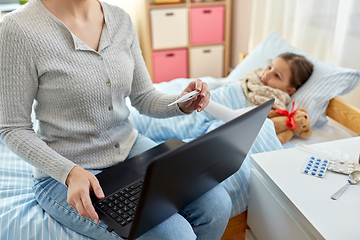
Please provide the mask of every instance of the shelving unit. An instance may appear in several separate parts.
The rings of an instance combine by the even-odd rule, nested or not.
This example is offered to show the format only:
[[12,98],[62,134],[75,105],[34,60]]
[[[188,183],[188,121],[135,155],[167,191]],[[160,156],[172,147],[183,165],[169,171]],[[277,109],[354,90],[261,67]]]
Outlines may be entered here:
[[[158,82],[154,76],[154,65],[153,52],[165,51],[180,50],[186,50],[187,60],[187,77],[203,77],[201,76],[193,76],[190,74],[198,74],[203,73],[203,76],[211,76],[212,72],[214,72],[214,67],[210,66],[208,68],[210,73],[206,74],[206,65],[204,70],[194,66],[194,62],[191,62],[191,58],[198,52],[201,47],[210,49],[214,46],[214,52],[221,53],[221,59],[219,65],[220,69],[216,70],[222,76],[212,76],[215,77],[223,77],[227,76],[229,71],[230,51],[230,40],[231,18],[231,0],[218,0],[206,2],[192,2],[192,0],[183,0],[179,3],[163,4],[155,4],[153,0],[144,0],[144,16],[142,24],[142,32],[140,40],[144,58],[149,72],[154,82]],[[158,25],[152,25],[152,18],[151,13],[159,12],[169,10],[170,12],[173,8],[174,12],[178,9],[187,9],[187,24],[186,28],[187,40],[186,44],[182,44],[178,46],[164,47],[154,47],[154,37],[153,35],[154,31],[153,27],[157,27]],[[206,43],[192,44],[191,37],[191,20],[191,11],[198,7],[213,9],[219,8],[224,9],[223,16],[223,34],[222,41],[218,41],[215,43]],[[205,64],[212,59],[206,59]],[[205,67],[199,63],[197,64],[203,68]],[[176,76],[172,78],[181,77],[186,77],[184,76]],[[159,69],[159,66],[155,67],[155,69]],[[183,24],[180,21],[179,24]]]

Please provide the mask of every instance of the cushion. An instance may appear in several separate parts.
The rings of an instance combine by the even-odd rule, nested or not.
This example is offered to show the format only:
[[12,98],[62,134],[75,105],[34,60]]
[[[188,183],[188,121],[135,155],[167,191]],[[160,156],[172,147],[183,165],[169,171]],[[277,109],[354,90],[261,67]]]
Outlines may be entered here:
[[[311,76],[305,84],[301,87],[292,95],[291,100],[296,102],[296,107],[303,107],[308,110],[311,121],[311,125],[312,129],[320,128],[327,122],[326,115],[326,109],[330,100],[336,96],[345,95],[355,88],[359,81],[360,77],[360,71],[336,66],[328,63],[323,62],[310,56],[304,52],[289,44],[273,29],[268,36],[240,63],[236,67],[225,79],[230,81],[242,79],[247,71],[251,71],[259,67],[266,67],[270,60],[275,58],[282,53],[286,52],[290,52],[302,55],[314,64],[314,70]],[[286,107],[291,111],[291,103]]]

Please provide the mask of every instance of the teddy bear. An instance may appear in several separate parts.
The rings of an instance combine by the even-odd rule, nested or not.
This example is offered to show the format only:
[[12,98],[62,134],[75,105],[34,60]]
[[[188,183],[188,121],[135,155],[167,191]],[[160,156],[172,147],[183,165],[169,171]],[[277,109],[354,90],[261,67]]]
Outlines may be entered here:
[[275,129],[277,136],[282,144],[283,144],[289,140],[294,136],[292,135],[297,135],[304,138],[308,138],[312,135],[312,131],[310,128],[310,119],[305,108],[298,108],[297,110],[293,110],[289,113],[288,111],[284,110],[274,109],[270,110],[269,115],[268,113],[268,118],[274,122]]

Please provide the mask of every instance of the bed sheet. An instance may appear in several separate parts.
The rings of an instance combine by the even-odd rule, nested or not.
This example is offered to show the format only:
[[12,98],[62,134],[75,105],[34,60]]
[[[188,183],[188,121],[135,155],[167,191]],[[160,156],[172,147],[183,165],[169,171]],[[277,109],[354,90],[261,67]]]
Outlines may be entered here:
[[32,188],[33,184],[32,173],[32,166],[18,157],[12,152],[0,141],[0,234],[0,239],[8,240],[41,239],[55,240],[56,239],[64,239],[85,240],[90,239],[63,226],[57,222],[45,212],[43,210],[36,201]]
[[[33,182],[32,179],[32,166],[22,160],[13,153],[0,141],[0,239],[47,239],[51,240],[56,239],[90,239],[65,227],[58,223],[44,211],[38,204],[32,191]],[[224,123],[219,120],[213,119],[205,113],[198,114],[194,114],[187,116],[156,120],[142,116],[133,108],[131,107],[131,119],[139,132],[150,137],[154,137],[157,142],[161,142],[171,137],[178,137],[190,141],[194,138],[209,131]],[[277,150],[283,148],[276,136],[272,122],[267,120],[261,130],[242,166],[237,172],[222,183],[229,193],[233,202],[232,217],[247,209],[249,181],[251,165],[249,159],[249,155],[254,153]],[[225,105],[232,108],[238,108],[246,104],[246,99],[240,96],[234,102],[234,96],[239,94],[239,89],[229,85],[226,90],[217,94],[212,94],[212,96]],[[186,81],[178,80],[178,87],[172,87],[159,84],[158,89],[170,93],[174,93],[183,89],[182,85],[187,84]],[[178,123],[185,120],[181,118],[186,118],[190,123],[182,123],[184,127],[180,127]],[[185,128],[185,126],[192,126],[192,128]]]

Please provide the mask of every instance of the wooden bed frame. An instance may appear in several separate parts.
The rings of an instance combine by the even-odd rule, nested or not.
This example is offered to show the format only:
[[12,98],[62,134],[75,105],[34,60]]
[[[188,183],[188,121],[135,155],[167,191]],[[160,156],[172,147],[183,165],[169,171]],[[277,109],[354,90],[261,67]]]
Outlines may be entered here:
[[[334,97],[336,98],[331,99],[327,108],[326,113],[327,116],[355,133],[360,137],[360,109],[348,103],[339,97]],[[245,230],[250,228],[247,224],[247,210],[229,220],[227,227],[221,239],[222,240],[241,240],[245,239]],[[246,54],[240,54],[240,61],[242,61]]]

